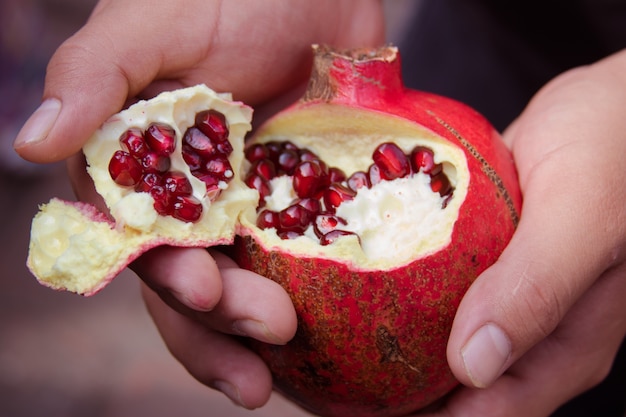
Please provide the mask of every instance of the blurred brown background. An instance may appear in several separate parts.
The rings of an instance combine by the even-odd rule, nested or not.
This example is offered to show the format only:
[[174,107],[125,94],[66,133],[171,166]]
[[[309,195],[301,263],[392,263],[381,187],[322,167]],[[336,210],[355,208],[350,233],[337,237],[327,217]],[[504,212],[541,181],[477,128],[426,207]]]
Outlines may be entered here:
[[[98,295],[87,299],[75,295],[53,291],[40,286],[25,268],[30,222],[39,205],[54,196],[73,199],[63,164],[40,166],[21,161],[12,150],[12,142],[22,124],[39,103],[46,63],[57,46],[83,24],[96,1],[92,0],[0,0],[0,226],[0,264],[2,268],[0,283],[0,417],[49,417],[212,416],[303,417],[308,415],[276,395],[265,408],[250,412],[234,406],[224,396],[200,385],[167,352],[138,295],[138,281],[132,273],[125,273]],[[392,41],[400,35],[408,12],[416,3],[409,0],[386,0],[386,10],[390,22],[389,37]]]

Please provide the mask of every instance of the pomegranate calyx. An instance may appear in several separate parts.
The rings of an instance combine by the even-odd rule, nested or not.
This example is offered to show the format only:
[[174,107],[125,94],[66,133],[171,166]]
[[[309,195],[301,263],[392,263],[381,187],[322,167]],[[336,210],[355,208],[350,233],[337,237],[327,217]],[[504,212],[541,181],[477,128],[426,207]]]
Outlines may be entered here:
[[[374,99],[381,95],[394,94],[404,89],[402,82],[399,54],[397,48],[389,45],[378,48],[367,48],[337,49],[327,45],[313,45],[313,66],[307,89],[302,99],[303,102],[315,101],[330,102],[339,96],[352,96],[356,101]],[[376,90],[378,94],[372,94],[372,90]]]

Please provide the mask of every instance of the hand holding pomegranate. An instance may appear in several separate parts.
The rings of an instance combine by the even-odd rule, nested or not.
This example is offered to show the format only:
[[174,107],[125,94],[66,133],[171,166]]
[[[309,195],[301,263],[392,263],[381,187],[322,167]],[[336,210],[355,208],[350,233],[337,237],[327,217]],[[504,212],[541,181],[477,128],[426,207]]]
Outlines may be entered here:
[[498,262],[479,277],[467,293],[458,311],[448,349],[448,358],[456,376],[469,387],[476,386],[484,389],[461,388],[444,405],[444,411],[431,415],[545,416],[572,397],[600,382],[606,375],[626,332],[626,309],[623,300],[626,293],[624,241],[626,234],[623,218],[626,193],[621,174],[623,167],[621,160],[626,150],[625,124],[621,109],[626,105],[626,53],[622,52],[588,67],[573,70],[558,77],[542,89],[504,135],[515,156],[524,197],[523,215],[516,234]]
[[[603,377],[626,330],[622,300],[625,293],[623,258],[624,225],[619,222],[625,198],[619,168],[626,142],[619,136],[625,127],[619,113],[624,103],[623,53],[588,69],[562,76],[542,91],[504,136],[515,155],[525,200],[520,226],[498,263],[483,273],[474,283],[461,304],[448,346],[448,360],[455,376],[466,385],[485,389],[459,388],[441,404],[449,415],[474,415],[541,416]],[[200,249],[156,249],[143,256],[133,267],[162,297],[146,289],[145,300],[171,351],[198,379],[225,392],[237,402],[251,408],[262,405],[269,395],[271,380],[263,362],[224,334],[243,334],[271,343],[285,343],[296,329],[292,305],[280,287],[240,269],[224,256],[215,253],[215,261]],[[68,130],[60,118],[46,141],[22,146],[21,153],[35,160],[58,159],[81,147],[81,138],[61,148],[57,138]],[[118,110],[128,93],[118,86],[109,88],[117,98],[105,100],[85,124],[73,127],[76,137],[87,136],[106,116]],[[72,55],[60,50],[57,72],[52,64],[46,95],[66,97],[62,103],[79,103],[79,96],[60,76],[63,58]],[[132,95],[146,87],[135,80],[149,80],[157,75],[128,72]],[[280,77],[276,75],[276,84],[259,93],[248,90],[252,103],[279,90]],[[102,7],[87,27],[93,29],[114,6]],[[237,92],[237,80],[227,79],[221,89]],[[199,70],[190,71],[201,79],[216,76]],[[45,155],[55,142],[60,152]],[[112,86],[121,85],[117,74],[112,74]],[[162,69],[159,75],[174,73],[178,68]],[[96,73],[83,72],[83,77],[92,80]],[[241,83],[241,96],[249,85]],[[150,66],[136,65],[144,71]]]
[[[383,18],[378,1],[343,1],[340,14],[334,1],[275,2],[271,7],[256,1],[166,1],[140,0],[132,2],[109,0],[99,2],[85,27],[61,46],[49,63],[42,106],[25,125],[15,144],[17,152],[26,159],[43,163],[61,160],[78,152],[89,137],[107,118],[138,98],[152,97],[158,92],[210,81],[213,89],[232,92],[235,97],[255,106],[263,104],[306,80],[310,66],[310,45],[316,41],[348,47],[380,44],[383,39]],[[295,315],[283,288],[266,279],[251,280],[250,274],[221,257],[217,262],[204,250],[159,248],[136,261],[132,266],[147,284],[143,295],[171,351],[202,382],[226,392],[233,400],[250,408],[259,407],[267,401],[272,390],[270,373],[260,358],[241,345],[229,335],[243,335],[274,343],[286,343],[296,330]],[[85,173],[83,158],[72,158],[69,163],[70,175],[79,198],[88,201],[100,201]],[[254,36],[243,36],[241,28],[255,28]],[[154,289],[168,304],[157,298],[147,287]],[[203,361],[195,362],[196,352],[202,352]]]

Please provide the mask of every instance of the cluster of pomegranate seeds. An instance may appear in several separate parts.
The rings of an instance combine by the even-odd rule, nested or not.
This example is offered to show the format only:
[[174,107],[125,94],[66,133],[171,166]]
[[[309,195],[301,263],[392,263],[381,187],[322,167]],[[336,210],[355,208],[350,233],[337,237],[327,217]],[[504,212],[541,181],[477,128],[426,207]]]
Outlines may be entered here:
[[[160,215],[168,215],[186,222],[197,222],[202,214],[202,204],[192,193],[192,186],[188,178],[181,172],[171,171],[171,157],[176,148],[176,132],[171,126],[161,123],[152,123],[144,130],[133,127],[124,132],[119,139],[122,149],[115,152],[109,163],[109,172],[113,180],[119,185],[133,188],[138,192],[148,192],[155,199],[154,208]],[[233,150],[228,138],[228,125],[224,115],[214,110],[207,110],[197,114],[193,125],[184,133],[182,141],[182,157],[189,166],[192,174],[206,184],[208,197],[214,199],[235,175],[228,159]]]
[[[288,239],[302,236],[310,226],[322,245],[328,245],[341,236],[355,234],[341,228],[348,223],[336,215],[337,209],[343,202],[353,200],[359,189],[364,187],[369,188],[381,182],[407,177],[419,172],[427,173],[431,179],[431,189],[444,197],[443,209],[452,196],[453,188],[443,170],[442,164],[435,164],[433,151],[427,147],[416,146],[408,156],[395,143],[387,142],[378,146],[372,156],[373,162],[367,171],[357,171],[348,177],[341,169],[327,166],[320,158],[308,149],[300,149],[291,142],[270,141],[264,144],[255,144],[246,148],[245,157],[252,164],[245,178],[245,183],[259,192],[260,196],[257,226],[263,229],[274,227],[281,238]],[[264,208],[266,199],[272,192],[270,181],[278,176],[291,176],[292,186],[297,198],[286,208],[277,212]]]

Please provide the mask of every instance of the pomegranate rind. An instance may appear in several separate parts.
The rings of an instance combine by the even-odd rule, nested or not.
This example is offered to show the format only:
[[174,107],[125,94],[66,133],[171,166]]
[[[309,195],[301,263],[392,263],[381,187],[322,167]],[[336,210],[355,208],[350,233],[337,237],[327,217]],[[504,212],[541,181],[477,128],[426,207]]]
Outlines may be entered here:
[[[53,199],[42,206],[32,221],[27,266],[41,284],[59,290],[65,290],[88,296],[99,292],[129,264],[143,253],[156,246],[204,247],[233,243],[240,212],[253,209],[258,199],[258,192],[247,187],[238,177],[232,179],[215,200],[208,195],[204,183],[191,175],[189,168],[182,158],[181,149],[182,135],[186,129],[194,124],[196,112],[213,108],[225,115],[229,125],[229,141],[234,149],[229,159],[233,169],[239,170],[242,162],[244,137],[250,128],[252,109],[240,103],[232,101],[229,94],[217,94],[204,85],[163,93],[150,100],[140,101],[110,118],[89,140],[83,149],[88,165],[88,172],[92,178],[97,192],[102,196],[108,210],[106,215],[90,204]],[[178,140],[172,159],[172,169],[185,173],[192,183],[194,196],[202,202],[203,214],[198,222],[185,222],[169,216],[157,215],[150,193],[135,192],[132,187],[123,187],[113,181],[108,171],[108,165],[112,155],[121,148],[119,139],[123,132],[132,127],[144,129],[152,122],[165,123],[175,128]]]
[[133,261],[146,251],[154,247],[165,245],[189,247],[202,247],[232,243],[232,238],[204,240],[193,238],[183,240],[143,233],[131,228],[117,228],[114,222],[91,204],[80,202],[73,202],[54,198],[42,205],[32,221],[27,266],[41,284],[56,290],[64,290],[87,296],[94,295],[106,286]]
[[[446,99],[425,95],[415,102],[424,104],[424,111],[413,111],[414,120],[375,110],[332,102],[302,102],[273,119],[260,129],[251,143],[264,143],[282,137],[300,147],[309,147],[329,164],[343,169],[348,175],[371,164],[371,153],[379,144],[389,141],[396,143],[406,152],[416,146],[426,146],[433,149],[437,163],[442,163],[454,187],[454,195],[446,207],[448,224],[436,224],[437,232],[421,246],[415,245],[407,258],[394,258],[389,262],[362,261],[359,257],[359,240],[349,235],[326,247],[310,246],[308,237],[284,240],[274,237],[271,229],[261,230],[252,223],[253,218],[242,217],[242,226],[236,252],[239,265],[276,281],[289,293],[298,315],[298,332],[285,347],[253,342],[254,347],[271,369],[276,389],[301,406],[317,415],[333,417],[385,417],[405,415],[427,406],[448,393],[458,384],[447,364],[446,345],[456,310],[464,294],[476,277],[497,260],[515,230],[521,199],[510,155],[502,150],[498,134],[484,118],[460,103],[450,101],[441,104],[463,116],[443,125],[430,110]],[[481,135],[471,140],[477,144],[472,154],[460,141],[467,135]],[[419,228],[414,229],[409,218],[405,227],[419,235]],[[505,198],[501,187],[504,181],[509,197]],[[494,181],[501,174],[507,178]]]

